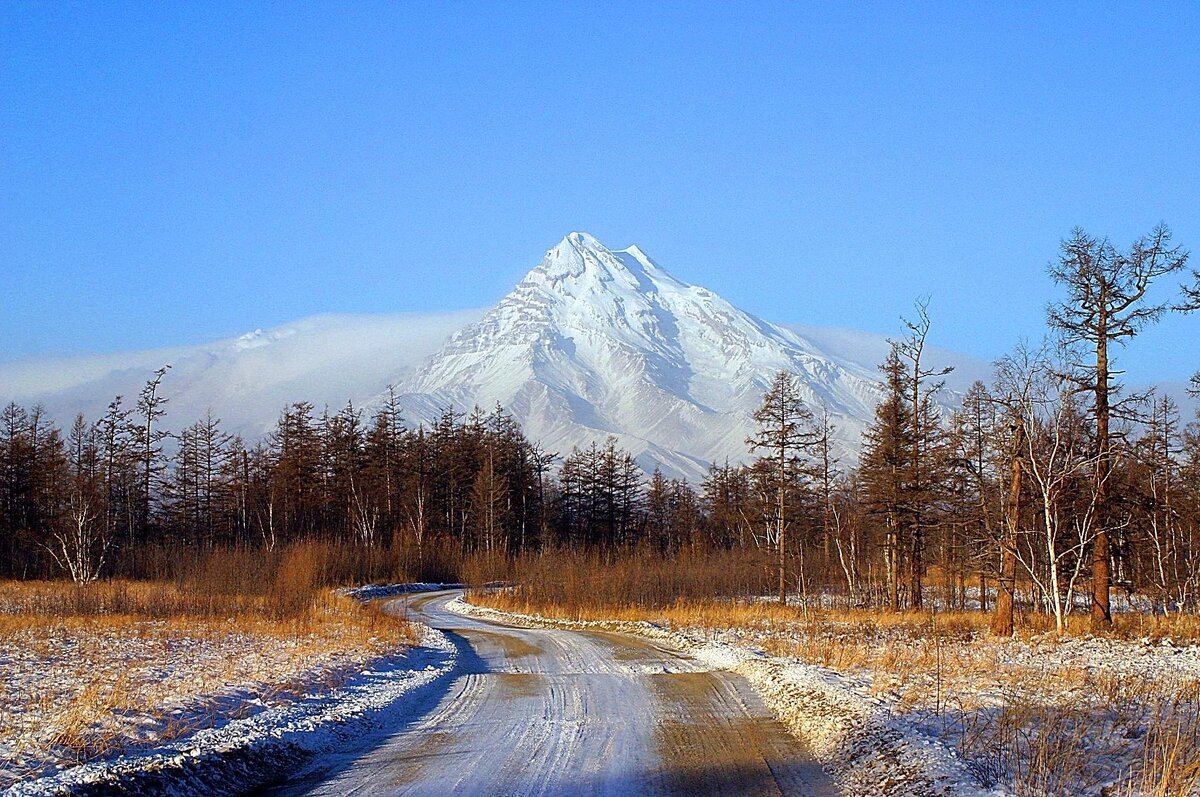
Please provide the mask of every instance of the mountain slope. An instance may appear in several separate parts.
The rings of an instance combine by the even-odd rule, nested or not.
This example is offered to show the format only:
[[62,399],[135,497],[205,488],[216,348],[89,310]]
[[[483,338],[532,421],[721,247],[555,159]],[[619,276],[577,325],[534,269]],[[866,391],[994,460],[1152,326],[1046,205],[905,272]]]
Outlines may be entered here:
[[402,401],[411,417],[428,421],[445,407],[504,406],[520,420],[531,438],[560,453],[613,433],[647,470],[659,465],[670,475],[699,479],[709,462],[744,460],[752,413],[775,372],[786,369],[799,375],[807,402],[815,409],[828,408],[837,427],[835,447],[841,456],[852,457],[877,397],[874,365],[854,363],[824,353],[816,343],[792,330],[763,321],[737,309],[711,291],[677,280],[636,247],[614,252],[586,233],[573,233],[548,252],[540,264],[480,320],[458,332],[402,384]]

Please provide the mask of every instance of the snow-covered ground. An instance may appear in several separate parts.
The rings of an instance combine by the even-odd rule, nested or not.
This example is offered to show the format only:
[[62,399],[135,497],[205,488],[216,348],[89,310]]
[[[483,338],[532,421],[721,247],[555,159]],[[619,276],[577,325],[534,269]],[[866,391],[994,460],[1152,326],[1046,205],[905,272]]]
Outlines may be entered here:
[[0,635],[0,789],[8,796],[78,793],[105,783],[132,793],[200,794],[267,781],[300,758],[334,745],[351,734],[360,734],[395,708],[400,697],[429,686],[455,667],[455,650],[442,633],[418,627],[417,645],[335,645],[330,639],[213,632],[195,634],[159,620],[93,626],[65,623],[42,629],[19,629]]
[[[1061,641],[1045,635],[996,642],[950,622],[914,630],[914,625],[803,619],[720,624],[700,622],[571,621],[505,613],[454,600],[449,605],[459,612],[516,625],[637,634],[687,653],[702,671],[728,671],[742,676],[780,720],[800,737],[845,794],[890,796],[1071,795],[1094,797],[1196,793],[1191,778],[1200,772],[1200,647],[1166,641],[1084,638]],[[163,622],[144,621],[124,627],[87,628],[64,623],[36,632],[11,628],[0,635],[0,758],[6,796],[101,792],[198,794],[236,790],[271,781],[322,751],[339,751],[350,743],[408,721],[406,712],[423,694],[440,695],[465,673],[459,649],[441,632],[421,627],[415,646],[316,656],[303,639],[269,639],[234,631],[190,635]],[[346,592],[366,601],[442,585],[373,585]],[[1138,776],[1142,768],[1160,776],[1166,761],[1176,768],[1174,788],[1152,791]],[[511,651],[521,669],[536,639]],[[404,613],[407,600],[397,600],[391,610]],[[480,638],[496,647],[495,631]]]
[[370,584],[341,590],[342,594],[360,601],[369,601],[392,596],[439,590],[462,588],[462,583],[410,583],[408,584]]
[[928,638],[918,640],[901,628],[878,628],[872,635],[857,627],[814,634],[811,627],[799,622],[733,629],[688,628],[689,632],[745,648],[797,654],[795,660],[828,665],[820,669],[837,673],[843,685],[864,698],[877,701],[895,718],[926,738],[936,738],[956,750],[978,784],[1008,783],[1018,794],[1093,795],[1139,793],[1135,782],[1144,766],[1177,734],[1184,743],[1182,766],[1195,766],[1200,722],[1200,650],[1195,645],[1107,638],[1058,639],[1050,634],[1006,641],[932,628]]

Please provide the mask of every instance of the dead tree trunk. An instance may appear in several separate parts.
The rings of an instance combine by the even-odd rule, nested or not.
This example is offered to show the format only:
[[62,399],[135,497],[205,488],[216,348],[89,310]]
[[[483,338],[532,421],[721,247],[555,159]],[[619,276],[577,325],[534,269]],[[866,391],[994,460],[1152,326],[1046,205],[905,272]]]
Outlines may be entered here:
[[1009,637],[1014,633],[1014,599],[1016,566],[1015,549],[1021,510],[1022,456],[1024,442],[1024,424],[1019,412],[1014,425],[1014,440],[1011,461],[1011,482],[1007,521],[1004,526],[1000,548],[1001,565],[996,606],[991,629],[993,635]]

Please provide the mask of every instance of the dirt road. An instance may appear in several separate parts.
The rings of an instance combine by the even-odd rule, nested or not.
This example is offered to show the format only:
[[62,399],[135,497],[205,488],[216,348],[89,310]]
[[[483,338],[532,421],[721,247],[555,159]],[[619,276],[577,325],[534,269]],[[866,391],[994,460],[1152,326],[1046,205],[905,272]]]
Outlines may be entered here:
[[397,600],[391,607],[448,633],[459,650],[460,667],[447,690],[416,701],[401,727],[316,762],[292,780],[265,793],[273,796],[328,795],[363,797],[386,795],[803,795],[824,797],[838,793],[801,744],[773,717],[740,676],[709,670],[680,652],[626,635],[507,627],[450,613],[444,605],[459,593],[444,592]]

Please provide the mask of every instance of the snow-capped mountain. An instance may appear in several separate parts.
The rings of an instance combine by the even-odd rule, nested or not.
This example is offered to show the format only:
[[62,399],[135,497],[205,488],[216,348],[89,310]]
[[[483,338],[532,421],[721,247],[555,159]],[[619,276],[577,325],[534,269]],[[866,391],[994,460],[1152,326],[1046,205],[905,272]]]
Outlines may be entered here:
[[[562,453],[614,434],[647,471],[660,466],[667,475],[699,479],[710,463],[748,459],[745,439],[752,429],[751,415],[774,374],[783,368],[800,376],[806,400],[816,413],[827,408],[835,425],[835,451],[847,462],[854,460],[877,397],[877,366],[888,349],[883,336],[844,330],[771,324],[740,310],[712,292],[674,277],[635,246],[614,252],[586,233],[570,233],[492,309],[431,315],[320,316],[210,344],[138,352],[0,364],[0,400],[42,404],[59,423],[68,426],[77,411],[96,419],[115,394],[131,402],[156,367],[172,364],[162,390],[169,398],[167,425],[178,429],[212,410],[229,430],[254,438],[270,428],[287,402],[303,400],[336,408],[351,400],[361,407],[379,398],[388,384],[397,386],[409,423],[430,422],[449,406],[461,411],[503,405],[545,449]],[[958,365],[951,387],[962,389],[977,375],[986,378],[986,368],[967,357],[937,351],[937,363]]]
[[587,233],[568,234],[511,292],[477,322],[460,330],[404,382],[402,401],[411,417],[429,420],[448,406],[464,409],[502,405],[522,422],[528,435],[549,449],[565,452],[611,434],[648,470],[658,465],[668,474],[697,479],[711,462],[744,460],[752,414],[774,374],[783,369],[799,375],[808,404],[817,412],[826,407],[834,419],[837,453],[853,458],[878,396],[875,363],[852,362],[826,351],[799,332],[752,317],[705,288],[690,285],[671,275],[635,246],[613,252]]

